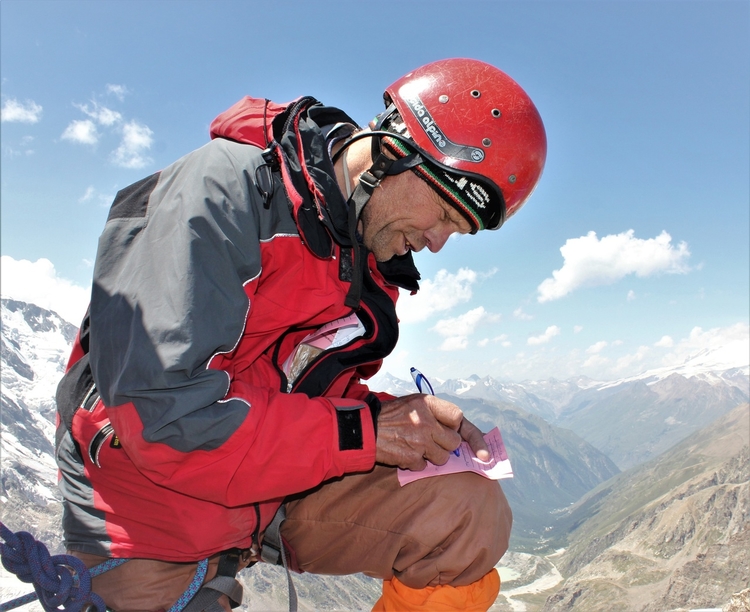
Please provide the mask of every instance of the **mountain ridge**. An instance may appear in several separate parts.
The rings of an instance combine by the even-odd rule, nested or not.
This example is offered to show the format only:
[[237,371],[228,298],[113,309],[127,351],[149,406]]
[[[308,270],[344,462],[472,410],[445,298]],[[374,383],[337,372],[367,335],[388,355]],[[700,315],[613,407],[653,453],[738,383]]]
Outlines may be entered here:
[[[608,607],[649,612],[681,608],[721,605],[750,582],[750,569],[747,544],[750,540],[750,445],[750,405],[745,404],[734,409],[656,458],[620,474],[590,491],[561,517],[556,526],[568,539],[566,551],[555,565],[566,578],[562,587],[548,598],[542,610],[548,612],[599,610],[605,603]],[[691,580],[700,575],[699,589]]]
[[[573,431],[613,460],[620,469],[626,469],[654,457],[719,416],[750,399],[750,377],[746,365],[734,365],[719,371],[699,371],[695,367],[688,376],[677,367],[669,371],[662,369],[657,377],[652,370],[638,377],[605,382],[579,377],[563,381],[552,379],[519,383],[503,382],[489,376],[484,377],[474,376],[465,379],[433,380],[432,385],[436,393],[443,393],[454,398],[477,398],[514,405],[553,424]],[[369,380],[371,388],[396,395],[415,393],[414,384],[383,372]]]

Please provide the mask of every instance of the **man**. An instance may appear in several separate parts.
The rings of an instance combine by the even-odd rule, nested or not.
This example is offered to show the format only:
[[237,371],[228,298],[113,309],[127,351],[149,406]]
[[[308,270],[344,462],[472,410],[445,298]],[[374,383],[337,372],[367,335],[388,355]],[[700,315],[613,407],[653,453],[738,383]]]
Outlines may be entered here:
[[264,545],[271,551],[283,510],[281,557],[295,570],[326,574],[364,573],[384,580],[377,610],[486,610],[496,598],[500,583],[494,566],[507,549],[512,514],[498,484],[469,473],[424,479],[400,488],[395,467],[420,471],[428,461],[442,465],[464,439],[481,459],[489,456],[480,431],[451,402],[420,394],[397,398],[371,392],[362,381],[375,373],[398,339],[395,304],[399,289],[418,290],[411,251],[440,251],[451,234],[496,229],[523,205],[540,177],[546,153],[545,131],[534,104],[515,82],[496,68],[471,59],[437,61],[408,74],[385,91],[386,110],[363,132],[343,113],[305,97],[286,107],[246,98],[213,122],[211,143],[117,194],[99,245],[91,304],[58,394],[58,451],[67,549],[91,566],[112,557],[132,560],[94,579],[94,588],[116,612],[166,610],[192,597],[191,581],[206,584],[185,610],[227,610],[240,599],[232,580],[237,570],[257,560]]

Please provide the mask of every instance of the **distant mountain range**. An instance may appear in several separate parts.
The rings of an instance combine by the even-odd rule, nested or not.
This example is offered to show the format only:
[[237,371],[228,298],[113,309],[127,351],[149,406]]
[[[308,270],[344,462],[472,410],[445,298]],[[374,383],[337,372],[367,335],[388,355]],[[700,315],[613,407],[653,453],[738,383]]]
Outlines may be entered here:
[[[514,468],[515,478],[501,482],[515,514],[512,550],[538,554],[571,541],[564,556],[555,562],[567,578],[558,605],[567,605],[584,568],[606,552],[620,526],[601,523],[603,516],[623,520],[642,506],[626,505],[627,493],[618,494],[620,483],[636,486],[624,476],[663,458],[652,459],[681,440],[748,399],[747,366],[717,370],[702,369],[693,362],[691,370],[652,372],[633,379],[604,383],[584,378],[506,383],[487,377],[432,382],[437,393],[453,400],[484,431],[499,424]],[[54,394],[77,330],[53,312],[15,300],[2,299],[2,375],[0,447],[2,516],[13,530],[29,530],[55,552],[61,552],[60,508],[52,441],[54,437]],[[302,610],[367,610],[378,596],[378,583],[364,576],[336,578],[303,575],[295,577]],[[275,567],[259,566],[241,575],[249,594],[240,610],[281,610],[286,608],[286,577]],[[657,493],[665,495],[702,473],[698,468],[667,463],[660,473],[666,474],[652,490],[642,489],[636,501],[646,503]],[[373,378],[372,387],[399,395],[413,393],[413,384],[384,375]],[[0,573],[0,604],[8,594],[28,591]],[[711,541],[699,540],[708,556]],[[551,564],[541,560],[532,574]],[[689,563],[681,575],[689,577]],[[667,477],[672,469],[678,476]]]
[[[561,381],[551,379],[543,381],[503,382],[493,378],[473,376],[466,379],[432,380],[434,391],[439,394],[510,404],[541,417],[551,424],[571,430],[609,457],[622,470],[651,459],[687,436],[750,398],[750,367],[745,363],[721,370],[709,370],[707,365],[716,362],[715,356],[706,352],[679,366],[646,372],[639,376],[615,381],[599,382],[583,377]],[[375,376],[369,383],[372,388],[398,395],[415,393],[413,383],[398,379],[386,373]]]

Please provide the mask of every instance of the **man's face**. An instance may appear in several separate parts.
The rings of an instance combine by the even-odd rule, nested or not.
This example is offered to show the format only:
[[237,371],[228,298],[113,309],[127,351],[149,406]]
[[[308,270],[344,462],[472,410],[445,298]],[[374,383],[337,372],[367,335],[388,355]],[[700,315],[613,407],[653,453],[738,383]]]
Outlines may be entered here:
[[362,212],[360,230],[364,244],[374,255],[377,261],[386,261],[397,255],[406,254],[409,250],[419,251],[426,247],[432,252],[438,252],[453,233],[470,234],[471,226],[458,212],[445,202],[422,180],[410,171],[387,177],[375,191]]

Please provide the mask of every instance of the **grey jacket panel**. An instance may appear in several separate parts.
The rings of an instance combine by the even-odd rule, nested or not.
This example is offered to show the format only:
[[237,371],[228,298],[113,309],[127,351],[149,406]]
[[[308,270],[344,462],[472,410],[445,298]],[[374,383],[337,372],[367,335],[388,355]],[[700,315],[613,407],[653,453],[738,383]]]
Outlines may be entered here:
[[218,139],[185,156],[161,172],[149,196],[145,215],[110,218],[100,239],[91,305],[91,363],[96,384],[107,407],[133,402],[144,425],[144,438],[150,442],[162,442],[182,452],[220,447],[243,421],[250,406],[237,398],[218,404],[228,391],[229,379],[225,372],[205,369],[212,354],[233,350],[243,331],[250,303],[242,285],[261,274],[260,241],[276,234],[298,234],[280,180],[274,175],[275,190],[267,208],[254,182],[255,170],[264,163],[258,148]]
[[57,448],[56,457],[61,476],[58,485],[63,497],[63,511],[62,524],[65,535],[65,548],[102,556],[110,556],[110,539],[106,530],[105,513],[95,508],[94,493],[91,483],[85,475],[83,462],[77,451],[71,434],[66,430]]

